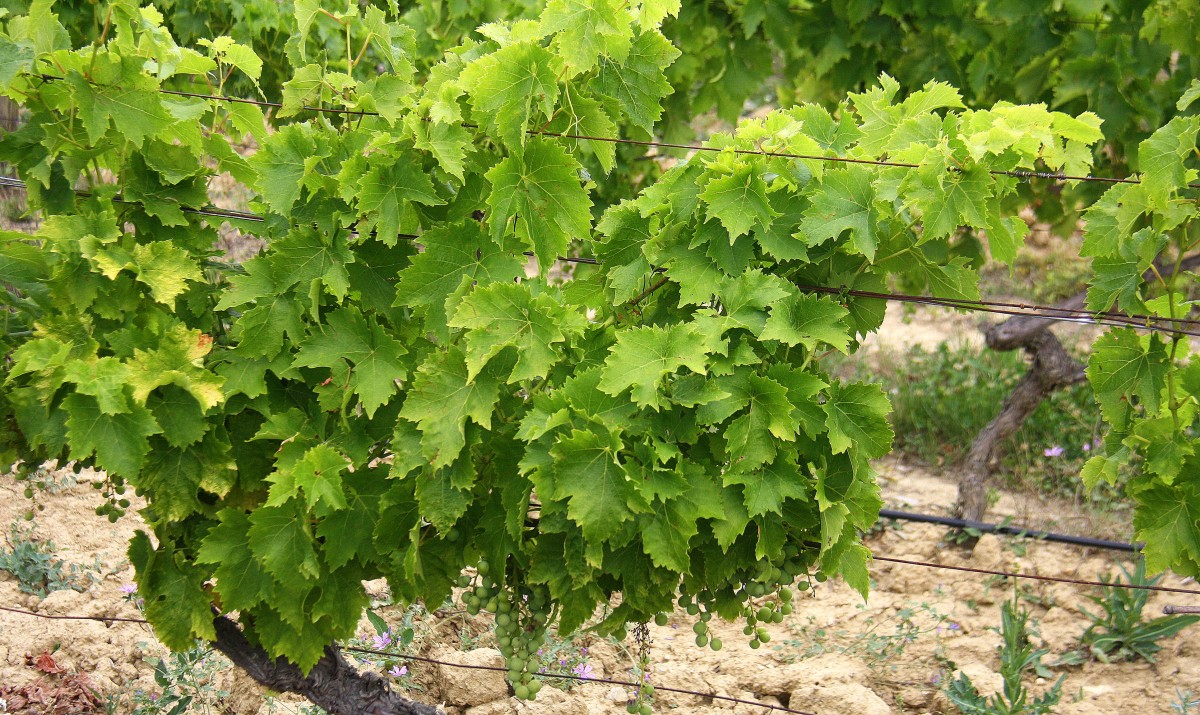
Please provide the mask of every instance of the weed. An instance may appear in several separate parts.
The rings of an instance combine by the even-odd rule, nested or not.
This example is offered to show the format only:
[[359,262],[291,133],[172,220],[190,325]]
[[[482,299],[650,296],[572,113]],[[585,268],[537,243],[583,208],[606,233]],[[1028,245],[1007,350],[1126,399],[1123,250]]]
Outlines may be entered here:
[[[1091,623],[1080,640],[1084,653],[1104,662],[1141,658],[1154,663],[1154,654],[1161,650],[1160,640],[1174,636],[1184,628],[1200,620],[1200,616],[1186,615],[1162,616],[1146,622],[1142,614],[1150,593],[1144,589],[1130,589],[1111,585],[1101,588],[1101,595],[1089,598],[1102,609],[1098,614],[1082,609]],[[1140,559],[1132,572],[1120,565],[1125,584],[1149,586],[1157,585],[1162,575],[1147,579],[1145,561]],[[1108,584],[1109,575],[1100,578]],[[1123,583],[1119,575],[1114,583]]]
[[1062,687],[1065,676],[1061,676],[1049,690],[1039,696],[1031,696],[1023,681],[1025,672],[1037,674],[1045,672],[1041,660],[1050,650],[1034,649],[1029,638],[1028,621],[1029,615],[1015,598],[1002,604],[1002,621],[1000,631],[1003,641],[1000,652],[1000,672],[1003,682],[1003,690],[988,697],[983,696],[964,672],[950,682],[945,692],[948,698],[965,715],[1046,715],[1058,703],[1062,695]]
[[873,671],[895,670],[907,647],[921,636],[933,634],[938,638],[944,632],[957,630],[961,627],[927,603],[907,605],[881,617],[871,616],[864,620],[865,630],[857,634],[844,630],[831,631],[810,625],[800,626],[796,638],[782,641],[775,649],[783,661],[792,662],[831,653],[859,656]]
[[158,660],[154,672],[155,683],[160,689],[156,692],[136,691],[129,695],[128,702],[110,700],[109,707],[111,711],[127,711],[134,715],[182,715],[186,713],[202,713],[206,715],[223,712],[222,703],[231,694],[215,686],[212,681],[216,672],[233,667],[228,661],[214,651],[198,643],[191,650],[180,653],[172,653]]
[[17,578],[19,589],[44,599],[49,592],[70,589],[83,592],[87,585],[96,580],[95,572],[99,571],[102,567],[98,560],[92,567],[69,564],[54,556],[55,546],[52,541],[41,541],[33,536],[32,530],[23,530],[15,523],[8,540],[8,548],[0,551],[0,571],[7,571]]
[[1200,708],[1200,694],[1193,693],[1189,688],[1182,691],[1175,689],[1175,698],[1170,704],[1171,709],[1178,715],[1190,715],[1194,708]]
[[[536,673],[570,673],[580,678],[595,677],[589,658],[588,641],[583,638],[558,639],[547,634],[542,646],[536,652],[535,656],[539,663]],[[568,690],[581,681],[562,678],[547,678],[549,684],[564,690]]]

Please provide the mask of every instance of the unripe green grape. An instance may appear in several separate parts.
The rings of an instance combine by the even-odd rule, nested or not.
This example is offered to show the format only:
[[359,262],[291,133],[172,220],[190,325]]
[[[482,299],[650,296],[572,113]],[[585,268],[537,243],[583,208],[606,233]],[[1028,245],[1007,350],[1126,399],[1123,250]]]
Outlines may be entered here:
[[723,644],[720,638],[713,637],[710,642],[710,647],[715,651],[719,651],[723,648]]
[[669,618],[666,613],[660,613],[655,615],[654,621],[656,625],[662,627],[667,625],[669,621]]
[[521,670],[510,667],[507,672],[507,676],[508,680],[514,684],[518,682],[521,676],[522,672]]
[[627,637],[627,630],[624,625],[614,633],[614,638],[619,641],[624,641]]
[[489,573],[490,567],[489,563],[485,560],[480,560],[477,565],[476,570],[481,576],[485,576]]
[[490,612],[495,612],[497,607],[498,603],[497,599],[493,595],[487,602],[486,606],[486,610]]
[[514,692],[515,696],[519,699],[524,700],[528,699],[530,695],[530,691],[527,685],[516,685],[514,688]]
[[130,507],[131,502],[127,499],[122,499],[117,503],[122,509],[126,509]]
[[531,680],[528,685],[529,690],[531,698],[535,696],[541,690],[543,683],[539,680]]
[[107,517],[108,521],[111,523],[115,523],[119,520],[119,515],[114,512],[110,512]]
[[756,649],[760,648],[761,642],[757,639],[751,639],[748,644],[751,649]]
[[496,616],[496,622],[497,626],[501,628],[505,628],[509,626],[511,622],[511,618],[508,613],[499,612]]
[[811,584],[807,581],[801,581],[796,586],[798,590],[802,591],[806,591],[811,588]]
[[781,611],[775,611],[772,615],[771,622],[777,624],[782,622],[784,618],[784,613]]
[[508,601],[501,601],[498,605],[498,613],[503,614],[509,614],[512,610],[512,604]]
[[697,615],[699,612],[699,607],[695,602],[691,602],[687,604],[686,611],[687,614],[693,616]]
[[790,603],[786,603],[781,606],[780,611],[781,616],[790,616],[793,612],[793,607]]
[[631,701],[633,702],[628,703],[626,709],[628,714],[629,713],[632,715],[638,715],[640,712],[640,705],[635,701]]
[[470,585],[471,581],[470,577],[465,574],[460,574],[456,582],[457,586],[461,588],[465,588]]
[[827,581],[828,577],[823,573],[819,572],[814,576],[815,580],[819,583],[823,583]]
[[26,486],[24,490],[24,496],[28,499],[32,499],[34,495],[34,491],[32,487]]
[[707,632],[707,626],[704,622],[700,621],[695,623],[692,628],[692,629],[695,634],[703,634]]
[[652,715],[653,711],[652,707],[647,703],[642,703],[639,709],[640,715]]
[[696,635],[695,642],[698,647],[704,647],[708,644],[709,640],[707,636],[703,634]]
[[748,625],[743,628],[743,633],[748,636],[755,634],[755,629],[752,625]]
[[34,512],[31,510],[27,510],[24,514],[24,521],[32,521],[34,518]]
[[653,697],[655,690],[654,686],[651,683],[647,682],[642,685],[642,693],[644,697]]
[[712,611],[704,611],[699,614],[702,621],[707,623],[711,620],[712,616]]
[[771,640],[769,632],[764,628],[759,628],[757,631],[757,639],[765,644]]
[[759,621],[769,621],[772,616],[772,610],[768,607],[764,606],[759,608],[756,615]]
[[791,590],[787,588],[783,588],[779,591],[778,595],[781,601],[785,603],[791,602],[793,599],[793,594]]
[[453,543],[458,541],[461,535],[457,528],[452,527],[452,528],[448,530],[445,536],[445,540],[449,542]]

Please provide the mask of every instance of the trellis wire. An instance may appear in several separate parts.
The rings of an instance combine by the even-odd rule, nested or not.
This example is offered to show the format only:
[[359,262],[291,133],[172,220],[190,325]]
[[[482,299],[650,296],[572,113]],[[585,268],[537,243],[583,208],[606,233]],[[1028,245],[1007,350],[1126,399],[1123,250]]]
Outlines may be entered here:
[[[836,157],[764,150],[737,149],[647,140],[600,136],[543,130],[529,129],[526,134],[559,138],[700,152],[714,152],[731,151],[736,154],[828,162],[904,168],[920,168],[919,164],[912,163],[844,157]],[[1141,179],[1087,175],[1071,175],[1059,172],[1043,172],[1024,170],[989,170],[989,174],[1009,176],[1026,180],[1035,178],[1059,181],[1085,181],[1115,184],[1141,184]],[[211,94],[173,90],[160,88],[158,92],[180,96],[217,101],[248,104],[262,107],[279,109],[283,107],[283,103]],[[300,111],[357,116],[381,116],[378,112],[320,107],[301,105]],[[64,77],[42,74],[36,77],[46,81],[62,81]],[[478,125],[464,122],[460,124],[465,128],[479,129]],[[1187,188],[1200,188],[1200,184],[1188,183]]]
[[[796,288],[806,292],[921,304],[964,310],[1014,316],[1022,316],[1056,322],[1072,322],[1110,327],[1123,327],[1182,336],[1200,337],[1200,330],[1187,330],[1174,325],[1200,325],[1200,319],[1174,318],[1106,311],[1091,312],[1083,310],[1031,304],[995,301],[943,298],[799,284]],[[240,221],[265,222],[265,217],[255,214],[212,207],[194,208],[180,206],[182,212],[209,217]],[[636,306],[667,283],[668,279],[662,278],[649,288],[626,303],[630,306]],[[599,266],[604,265],[595,258],[560,256],[556,260],[572,263]],[[0,176],[0,185],[15,188],[27,188],[26,182],[14,177]],[[418,234],[400,233],[396,237],[407,240],[419,240]],[[112,200],[135,205],[141,202],[123,199],[119,194]],[[77,195],[90,196],[90,192],[76,189]],[[534,252],[526,251],[521,254],[533,258]],[[652,269],[657,273],[662,273],[664,269]]]

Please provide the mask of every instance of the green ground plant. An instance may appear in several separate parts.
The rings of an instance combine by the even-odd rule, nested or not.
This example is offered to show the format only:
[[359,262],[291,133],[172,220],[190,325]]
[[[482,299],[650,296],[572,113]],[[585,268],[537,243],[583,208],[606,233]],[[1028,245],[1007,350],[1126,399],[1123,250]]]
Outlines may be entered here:
[[1025,677],[1031,674],[1042,675],[1044,671],[1041,660],[1050,650],[1035,649],[1031,643],[1028,626],[1029,614],[1015,599],[1002,603],[1000,634],[1003,640],[1000,650],[1000,673],[1003,680],[1002,690],[989,696],[982,695],[966,674],[962,673],[948,684],[945,693],[952,703],[965,715],[1046,715],[1061,700],[1064,674],[1049,689],[1040,695],[1033,695],[1025,684]]
[[[854,376],[881,381],[890,396],[897,448],[933,465],[952,465],[964,458],[974,438],[993,417],[1028,367],[1018,352],[997,352],[969,345],[943,343],[931,350],[916,345],[895,358],[845,365]],[[1081,487],[1077,475],[1100,438],[1100,416],[1087,385],[1080,385],[1056,392],[1044,401],[1009,442],[1001,460],[1002,472],[1009,480],[1009,486],[1067,497],[1079,496]],[[1108,503],[1120,498],[1120,486],[1103,483],[1090,495],[1095,502]]]
[[913,602],[892,611],[869,616],[863,621],[859,629],[829,629],[815,625],[810,617],[809,624],[790,627],[795,637],[782,641],[773,648],[784,662],[793,662],[831,653],[849,655],[860,658],[873,670],[878,672],[894,670],[908,647],[920,638],[928,636],[940,639],[942,634],[959,630],[960,626],[927,602]]
[[[1111,585],[1101,588],[1101,595],[1089,597],[1100,609],[1099,613],[1082,609],[1091,623],[1081,638],[1080,649],[1083,655],[1105,662],[1141,659],[1154,663],[1155,655],[1163,648],[1158,642],[1176,635],[1186,628],[1200,621],[1200,615],[1168,615],[1147,620],[1144,612],[1149,596],[1149,590],[1122,588],[1115,584],[1126,584],[1142,586],[1154,586],[1162,580],[1162,575],[1147,578],[1145,560],[1138,560],[1132,572],[1120,563],[1121,575],[1116,576]],[[1100,577],[1107,583],[1110,579],[1110,575]]]
[[68,563],[55,556],[55,546],[52,541],[39,539],[34,536],[32,529],[24,529],[14,523],[5,548],[0,550],[0,571],[6,571],[16,578],[21,591],[45,598],[50,592],[68,589],[82,591],[96,579],[101,566],[98,560],[91,567]]

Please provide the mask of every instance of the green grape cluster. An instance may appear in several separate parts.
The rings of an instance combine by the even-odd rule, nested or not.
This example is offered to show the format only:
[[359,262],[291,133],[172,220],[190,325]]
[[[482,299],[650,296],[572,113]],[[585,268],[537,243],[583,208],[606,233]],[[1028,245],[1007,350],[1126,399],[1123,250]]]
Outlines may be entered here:
[[125,514],[131,503],[125,496],[127,488],[125,479],[119,475],[109,474],[103,482],[94,482],[93,487],[101,492],[104,502],[95,508],[95,513],[99,516],[106,517],[110,523],[114,523]]
[[539,646],[544,641],[547,625],[551,618],[550,600],[544,588],[505,588],[491,573],[491,568],[487,560],[481,560],[476,567],[478,576],[476,580],[464,574],[459,577],[459,586],[465,588],[461,598],[466,611],[473,616],[484,610],[494,614],[497,645],[507,664],[507,677],[517,698],[524,700],[534,699],[542,686],[542,681],[532,678],[536,668],[536,657]]

